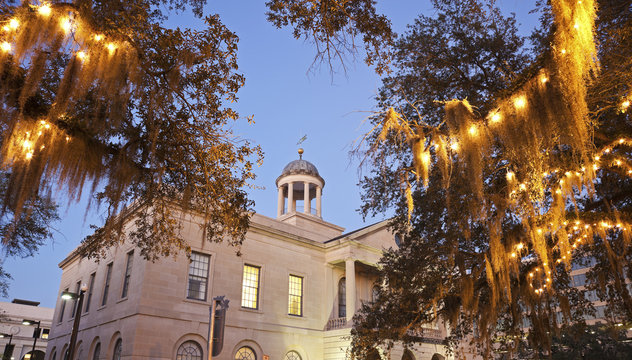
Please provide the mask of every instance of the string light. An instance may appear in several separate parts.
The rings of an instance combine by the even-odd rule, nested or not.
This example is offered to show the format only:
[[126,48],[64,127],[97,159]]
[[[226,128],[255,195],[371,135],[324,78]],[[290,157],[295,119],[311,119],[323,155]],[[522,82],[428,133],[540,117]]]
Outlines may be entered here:
[[38,8],[38,13],[43,16],[48,16],[50,15],[52,10],[49,4],[44,4]]
[[1,47],[2,51],[7,52],[11,51],[12,47],[11,44],[5,41],[0,44],[0,49]]
[[628,108],[631,104],[630,100],[626,100],[622,102],[621,106],[624,110]]
[[476,136],[478,131],[476,125],[475,126],[474,124],[470,126],[469,130],[468,130],[470,135],[472,136]]
[[69,33],[72,29],[72,24],[70,19],[66,17],[67,18],[63,18],[60,22],[60,24],[65,33]]
[[111,56],[111,54],[113,54],[117,47],[116,46],[114,43],[108,43],[107,48]]
[[458,142],[455,141],[451,143],[450,147],[453,151],[457,151],[459,150],[459,146]]
[[87,54],[83,51],[78,51],[76,54],[77,58],[78,58],[82,61],[86,61],[87,59]]
[[506,175],[507,180],[510,181],[514,180],[515,176],[515,173],[511,171],[508,171]]
[[491,120],[492,123],[497,123],[501,121],[502,119],[502,117],[500,113],[497,112],[492,115],[490,120]]
[[516,109],[523,109],[526,105],[526,100],[525,96],[520,96],[514,99],[514,105]]
[[541,75],[540,80],[541,83],[543,84],[547,83],[549,79],[544,75]]
[[17,19],[13,18],[9,20],[9,26],[10,28],[15,30],[16,29],[19,27],[19,21]]
[[99,34],[95,35],[94,36],[94,40],[98,42],[102,40],[103,40],[104,36],[103,38],[103,35]]

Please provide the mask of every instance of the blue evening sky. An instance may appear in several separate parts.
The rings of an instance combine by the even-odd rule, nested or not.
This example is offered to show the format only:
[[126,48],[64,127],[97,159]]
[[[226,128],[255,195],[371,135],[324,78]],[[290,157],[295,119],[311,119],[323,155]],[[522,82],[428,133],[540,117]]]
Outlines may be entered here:
[[[354,142],[369,129],[363,121],[376,109],[374,100],[381,83],[380,78],[363,62],[361,53],[355,61],[349,59],[346,76],[342,71],[331,76],[327,67],[317,68],[315,72],[309,72],[315,52],[310,43],[294,39],[288,29],[277,29],[265,20],[265,0],[209,0],[204,14],[219,13],[224,24],[239,36],[239,71],[246,76],[246,84],[239,92],[239,102],[234,106],[243,118],[254,114],[255,124],[248,126],[242,119],[233,127],[237,134],[261,145],[265,153],[264,165],[255,169],[257,189],[250,190],[250,197],[256,201],[255,209],[259,214],[276,217],[276,196],[275,180],[287,163],[297,158],[297,141],[307,134],[307,140],[301,145],[305,150],[304,158],[316,165],[326,184],[323,190],[323,219],[344,227],[350,231],[382,219],[386,216],[363,221],[357,210],[361,204],[358,182],[359,176],[357,160],[351,160],[348,154]],[[4,267],[15,278],[11,282],[7,301],[16,298],[38,301],[44,306],[54,307],[58,293],[61,274],[58,264],[91,232],[89,224],[102,224],[102,210],[92,210],[86,215],[84,198],[81,203],[67,205],[66,200],[60,200],[62,221],[55,225],[54,241],[42,247],[36,257],[24,259],[5,259]],[[434,11],[428,0],[379,0],[377,9],[389,17],[396,32],[401,35],[418,14],[432,15]],[[516,13],[524,33],[528,33],[538,19],[529,13],[535,0],[497,0],[503,11]],[[182,27],[194,27],[202,24],[199,19],[180,15],[173,21]]]

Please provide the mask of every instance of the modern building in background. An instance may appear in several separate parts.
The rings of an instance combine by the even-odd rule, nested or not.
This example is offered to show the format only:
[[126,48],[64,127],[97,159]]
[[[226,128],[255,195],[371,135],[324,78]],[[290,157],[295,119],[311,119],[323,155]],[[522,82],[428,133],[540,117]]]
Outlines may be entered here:
[[[74,251],[59,264],[63,271],[59,292],[68,291],[78,293],[82,284],[87,285],[77,340],[76,359],[159,359],[198,360],[207,359],[207,341],[209,325],[209,308],[214,297],[224,295],[230,301],[227,313],[223,349],[217,360],[333,360],[346,358],[350,341],[351,319],[362,302],[371,301],[376,285],[376,265],[384,249],[397,246],[394,237],[383,222],[345,233],[341,227],[322,219],[322,198],[325,182],[313,164],[301,159],[289,162],[276,182],[278,193],[278,209],[276,218],[254,214],[239,257],[232,246],[204,241],[200,226],[202,219],[190,214],[182,215],[182,231],[192,250],[190,258],[183,254],[153,262],[145,261],[130,243],[109,249],[107,256],[99,262],[83,258]],[[62,360],[68,349],[73,321],[77,311],[75,302],[59,300],[56,306],[46,360]],[[424,343],[410,350],[395,347],[390,354],[392,359],[442,360],[447,356],[441,343],[447,334],[442,325],[423,330]],[[133,226],[132,214],[127,231]]]
[[53,316],[54,309],[45,307],[40,307],[38,302],[25,300],[15,299],[11,302],[0,302],[0,347],[3,360],[15,359],[16,360],[44,360],[46,358],[46,349]]

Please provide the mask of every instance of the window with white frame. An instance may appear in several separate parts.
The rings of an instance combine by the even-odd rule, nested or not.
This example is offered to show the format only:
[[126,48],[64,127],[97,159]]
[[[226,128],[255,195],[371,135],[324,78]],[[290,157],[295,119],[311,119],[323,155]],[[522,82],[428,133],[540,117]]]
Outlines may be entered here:
[[245,308],[258,309],[259,303],[259,293],[260,267],[251,265],[245,264],[243,270],[242,293],[241,306]]
[[206,300],[207,296],[207,290],[210,256],[205,254],[193,252],[190,259],[188,284],[187,293],[187,298],[199,300]]

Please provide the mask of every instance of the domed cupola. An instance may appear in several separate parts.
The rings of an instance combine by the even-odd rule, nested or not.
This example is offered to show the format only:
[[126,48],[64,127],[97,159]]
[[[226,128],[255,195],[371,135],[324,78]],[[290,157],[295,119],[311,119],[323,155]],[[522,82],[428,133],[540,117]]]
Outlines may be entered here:
[[[320,218],[322,219],[321,204],[322,189],[326,183],[320,175],[316,167],[311,163],[302,159],[303,149],[298,149],[299,159],[292,161],[285,166],[280,176],[277,178],[276,183],[278,190],[278,204],[277,217],[279,218],[285,215],[293,214],[297,212],[297,202],[303,201],[303,206],[302,213]],[[311,201],[316,198],[316,207],[312,210]],[[287,208],[286,205],[286,197],[287,199]]]

